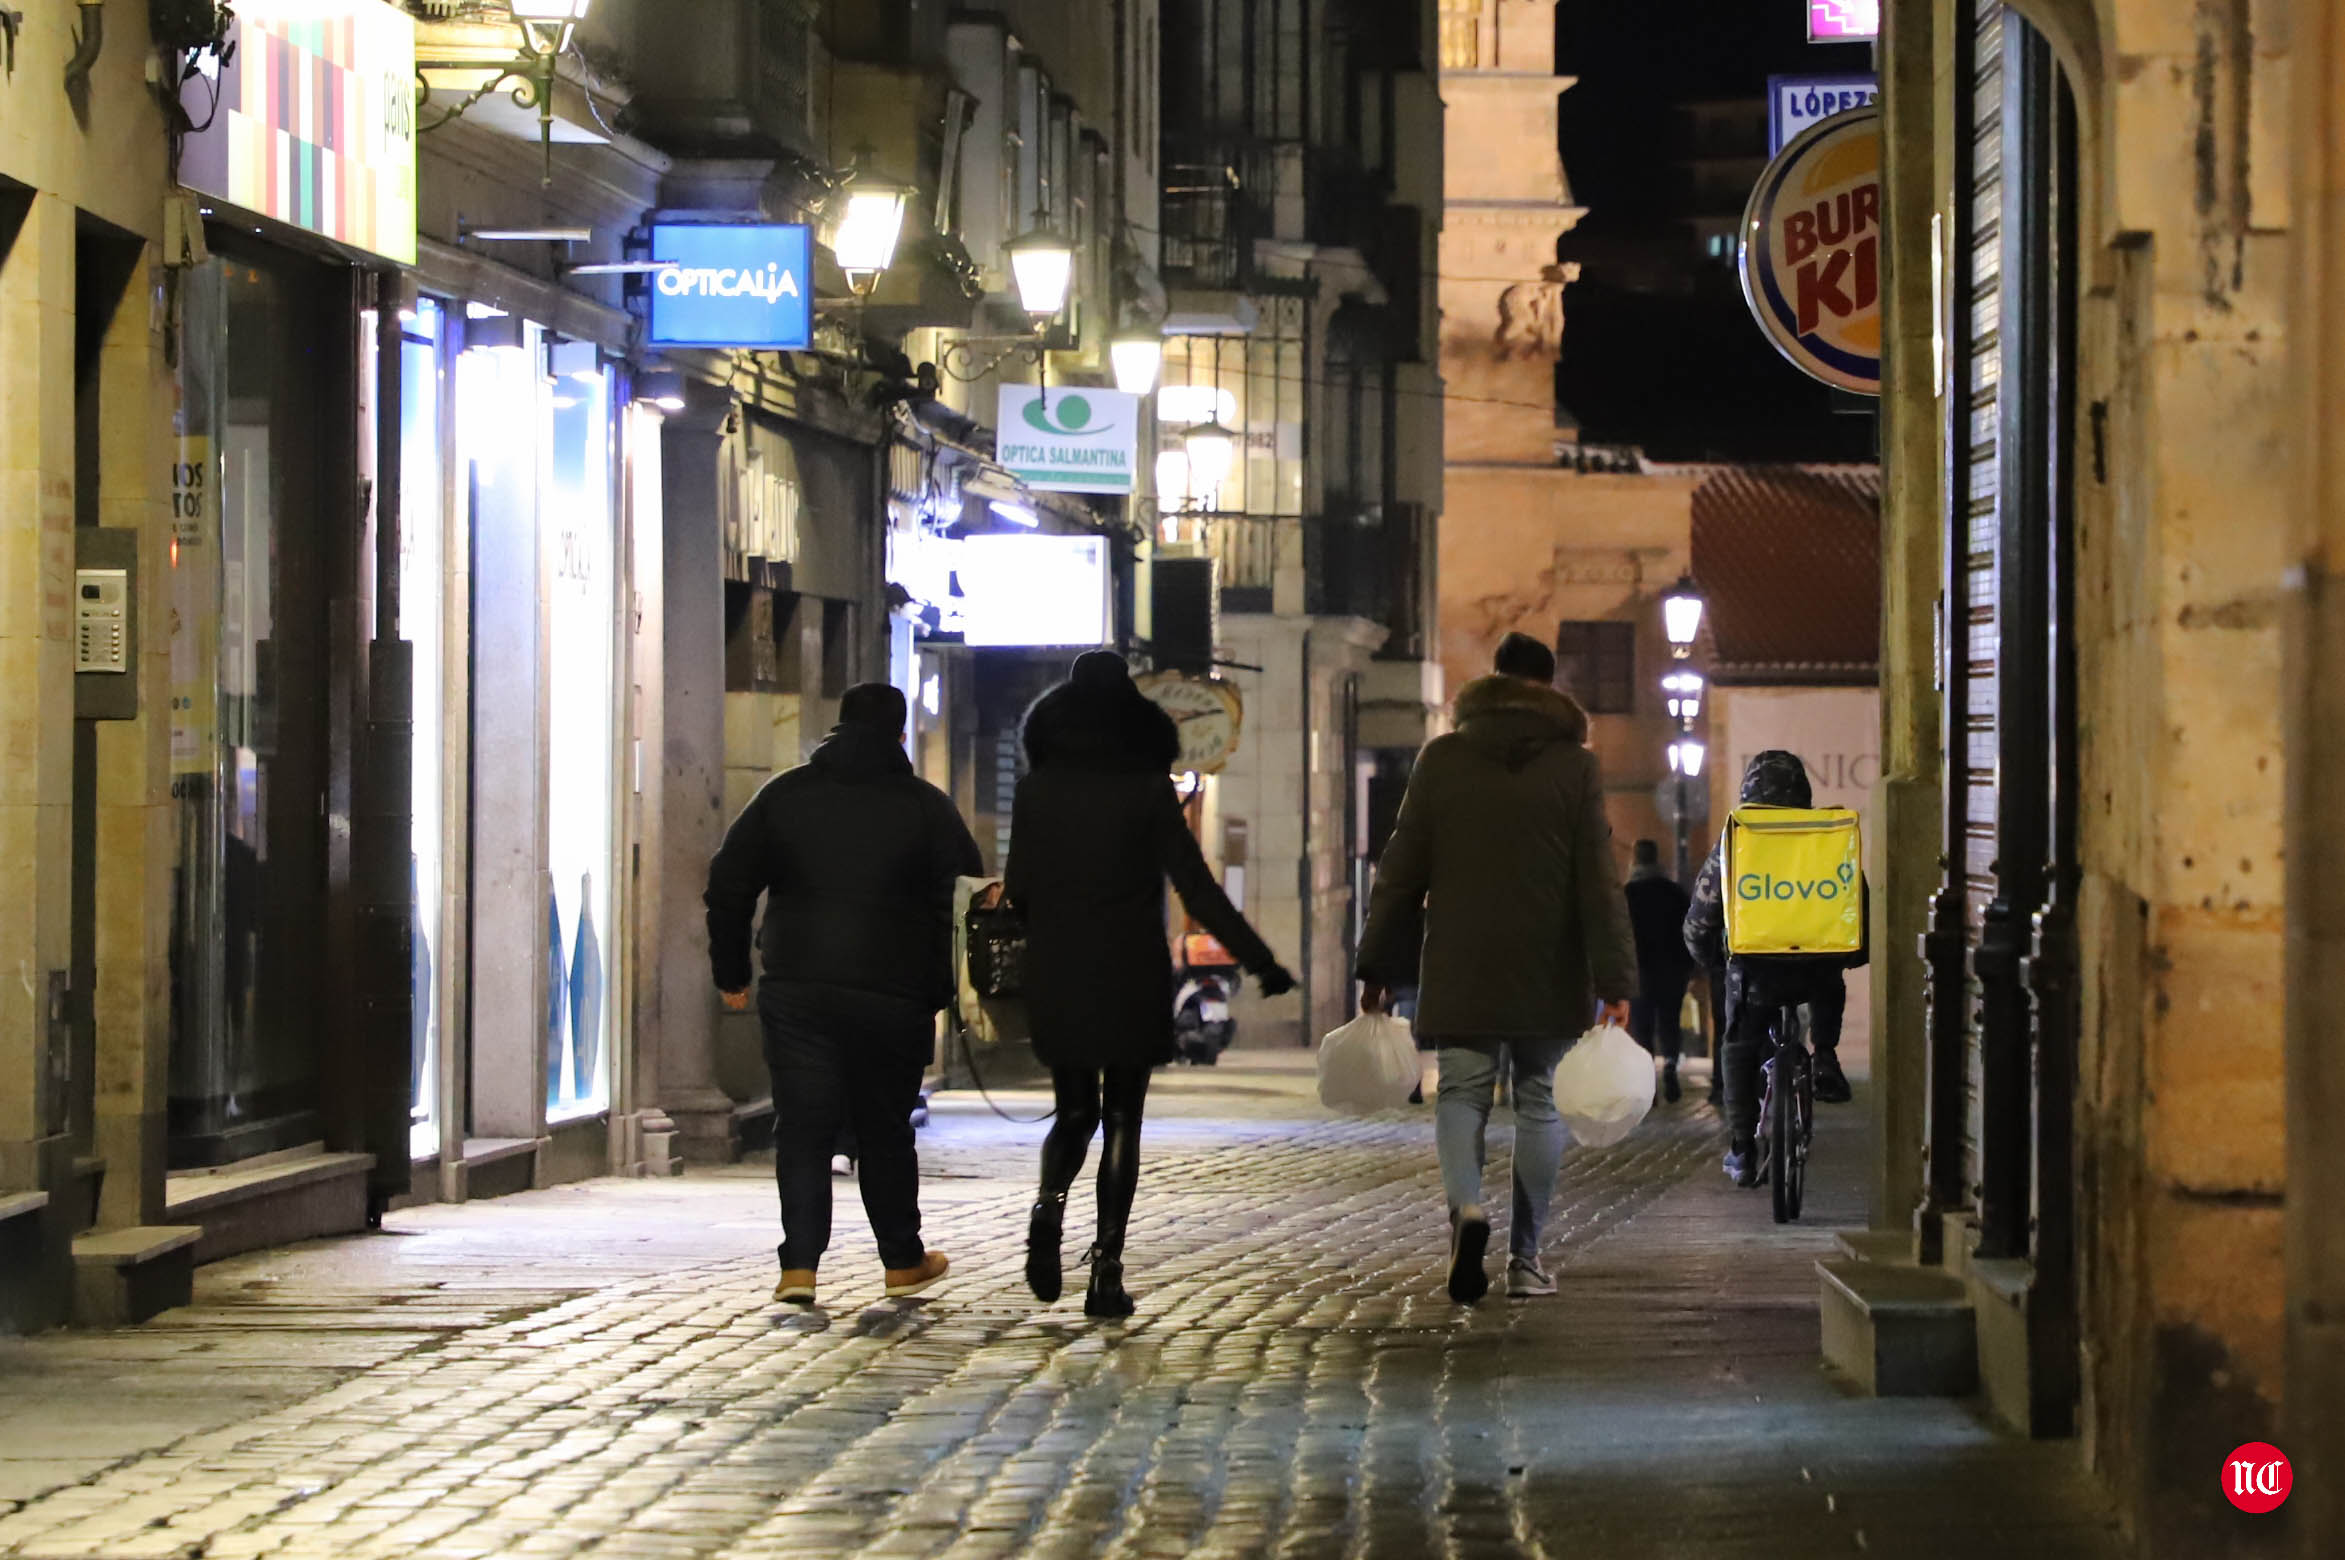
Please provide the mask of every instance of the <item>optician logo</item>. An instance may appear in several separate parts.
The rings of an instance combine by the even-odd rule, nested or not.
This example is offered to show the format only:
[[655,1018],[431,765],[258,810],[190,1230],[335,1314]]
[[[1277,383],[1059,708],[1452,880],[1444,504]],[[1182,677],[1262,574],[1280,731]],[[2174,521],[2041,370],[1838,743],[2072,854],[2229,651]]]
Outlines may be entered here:
[[1085,396],[1070,393],[1061,395],[1055,400],[1036,399],[1026,404],[1020,415],[1029,426],[1044,434],[1072,434],[1095,435],[1107,432],[1113,425],[1113,418],[1093,422],[1094,406]]
[[2268,1514],[2284,1504],[2292,1490],[2293,1472],[2288,1458],[2276,1446],[2258,1442],[2239,1445],[2225,1461],[2220,1478],[2224,1495],[2236,1509],[2252,1514]]
[[1737,879],[1736,892],[1743,900],[1836,900],[1854,886],[1854,867],[1843,863],[1837,870],[1836,878],[1802,880],[1776,877],[1771,874],[1745,874]]

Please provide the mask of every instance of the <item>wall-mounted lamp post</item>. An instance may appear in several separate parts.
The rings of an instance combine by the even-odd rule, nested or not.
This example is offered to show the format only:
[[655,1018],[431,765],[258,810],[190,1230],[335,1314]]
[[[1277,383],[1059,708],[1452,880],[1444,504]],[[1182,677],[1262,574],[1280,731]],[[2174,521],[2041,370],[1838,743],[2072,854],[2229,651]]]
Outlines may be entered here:
[[1020,303],[1040,331],[1064,309],[1071,288],[1074,259],[1073,245],[1055,231],[1038,222],[1037,226],[1005,245]]
[[882,274],[892,265],[910,192],[900,187],[859,178],[848,188],[845,207],[830,245],[855,297],[868,298]]
[[1697,638],[1706,603],[1698,587],[1689,574],[1681,577],[1662,598],[1664,629],[1674,657],[1682,659],[1690,655]]
[[[570,48],[577,25],[587,13],[591,0],[507,0],[509,13],[521,32],[518,53],[506,58],[429,57],[420,53],[417,62],[418,131],[425,134],[454,122],[507,81],[515,82],[510,95],[517,106],[537,111],[544,158],[543,184],[552,184],[552,112],[558,59]],[[429,119],[419,112],[429,107],[433,91],[425,71],[490,71],[488,79],[449,109]]]
[[1160,332],[1144,327],[1129,327],[1110,342],[1110,358],[1118,391],[1145,396],[1154,390],[1161,372],[1163,357],[1163,339]]

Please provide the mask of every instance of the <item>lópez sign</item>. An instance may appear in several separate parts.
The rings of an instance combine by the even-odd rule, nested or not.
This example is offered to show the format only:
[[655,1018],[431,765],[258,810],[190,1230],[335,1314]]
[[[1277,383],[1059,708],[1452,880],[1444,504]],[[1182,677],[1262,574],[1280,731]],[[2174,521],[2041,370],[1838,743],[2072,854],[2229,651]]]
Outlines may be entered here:
[[802,349],[811,342],[811,244],[805,225],[659,224],[651,229],[651,259],[662,264],[650,277],[649,341],[655,346]]
[[1022,482],[1033,489],[1108,494],[1130,494],[1133,490],[1141,406],[1140,396],[1110,390],[1042,387],[1004,383],[1000,388],[996,453],[998,461]]
[[1825,119],[1851,109],[1874,104],[1878,98],[1877,80],[1871,75],[1773,75],[1769,77],[1769,156],[1777,154],[1796,136]]
[[1881,159],[1878,109],[1863,107],[1824,121],[1798,136],[1766,167],[1745,210],[1740,238],[1739,267],[1744,296],[1756,320],[1780,352],[1810,376],[1850,392],[1879,395],[1881,355]]

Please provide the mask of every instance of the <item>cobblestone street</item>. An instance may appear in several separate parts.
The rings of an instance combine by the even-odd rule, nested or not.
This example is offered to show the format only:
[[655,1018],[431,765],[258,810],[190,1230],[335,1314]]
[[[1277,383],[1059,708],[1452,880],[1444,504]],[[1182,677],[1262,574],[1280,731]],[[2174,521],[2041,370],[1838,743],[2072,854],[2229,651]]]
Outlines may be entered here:
[[[1024,1293],[1019,1257],[1036,1125],[1010,1125],[955,1097],[921,1136],[930,1241],[955,1257],[955,1276],[922,1304],[885,1303],[859,1209],[845,1186],[821,1312],[798,1316],[769,1303],[776,1222],[765,1168],[754,1164],[669,1182],[614,1181],[393,1215],[383,1234],[228,1260],[201,1271],[196,1305],[121,1334],[55,1334],[0,1346],[0,1553],[13,1557],[282,1556],[1458,1556],[2109,1555],[2117,1552],[2068,1446],[1999,1436],[1964,1404],[1854,1397],[1818,1367],[1812,1260],[1861,1215],[1862,1103],[1827,1117],[1808,1224],[1786,1232],[1715,1174],[1716,1120],[1690,1097],[1615,1149],[1570,1154],[1551,1249],[1560,1295],[1460,1309],[1441,1294],[1443,1231],[1429,1110],[1336,1122],[1311,1102],[1306,1058],[1240,1056],[1219,1071],[1162,1077],[1128,1259],[1142,1314],[1124,1326],[1082,1319],[1079,1279],[1048,1309]],[[1070,1255],[1088,1234],[1087,1190],[1069,1211]]]

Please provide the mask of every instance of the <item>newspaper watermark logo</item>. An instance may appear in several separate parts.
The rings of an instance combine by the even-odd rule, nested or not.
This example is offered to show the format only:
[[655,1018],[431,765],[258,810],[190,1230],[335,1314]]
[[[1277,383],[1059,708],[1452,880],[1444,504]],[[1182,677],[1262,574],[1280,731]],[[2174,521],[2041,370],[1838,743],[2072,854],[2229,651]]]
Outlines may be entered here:
[[2261,1442],[2241,1444],[2226,1458],[2221,1475],[2222,1492],[2235,1508],[2251,1514],[2268,1514],[2285,1503],[2293,1486],[2293,1470],[2287,1457],[2275,1446]]

